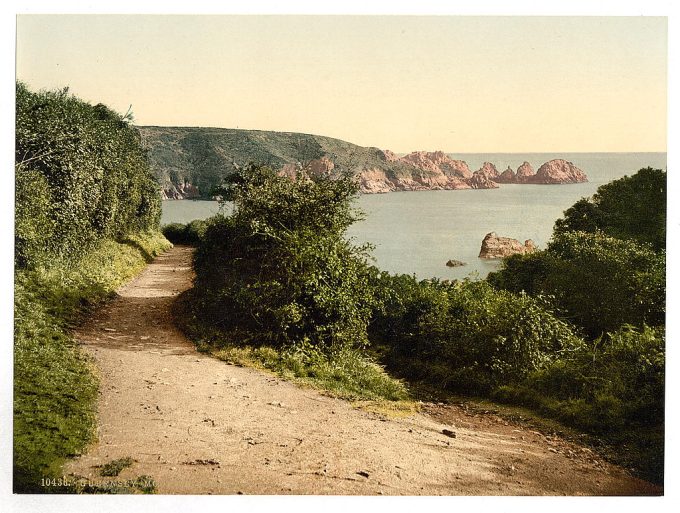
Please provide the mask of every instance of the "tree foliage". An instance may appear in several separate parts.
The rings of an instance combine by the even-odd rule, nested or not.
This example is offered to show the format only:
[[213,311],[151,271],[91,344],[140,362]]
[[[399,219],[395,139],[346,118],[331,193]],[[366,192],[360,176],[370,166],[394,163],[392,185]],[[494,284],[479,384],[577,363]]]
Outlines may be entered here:
[[128,234],[157,227],[160,217],[160,198],[157,184],[151,174],[138,132],[128,124],[129,116],[121,116],[102,104],[93,106],[68,93],[68,89],[33,93],[23,83],[18,83],[16,93],[16,235],[16,263],[21,267],[32,265],[51,256],[74,258],[103,238],[123,238]]
[[541,368],[579,341],[570,326],[553,315],[542,300],[519,294],[495,290],[485,282],[465,281],[451,285],[425,281],[418,282],[410,275],[393,276],[383,273],[376,278],[375,288],[380,298],[380,308],[375,312],[371,328],[373,341],[387,348],[390,358],[414,377],[436,383],[440,386],[458,391],[477,393],[487,392],[500,384],[520,382],[531,371]]
[[641,243],[649,243],[658,251],[665,247],[666,228],[666,171],[645,167],[632,176],[627,176],[599,187],[592,199],[581,199],[564,213],[564,217],[556,222],[554,232],[559,234],[571,231],[583,231],[591,233],[600,231],[614,238],[631,239]]
[[648,246],[639,244],[631,240],[616,239],[599,233],[567,232],[555,235],[545,251],[528,255],[514,256],[507,259],[502,270],[488,276],[488,281],[499,289],[551,296],[556,307],[575,324],[581,327],[587,335],[594,338],[606,332],[615,331],[627,324],[640,327],[644,325],[661,326],[665,320],[665,251],[655,252]]
[[333,179],[322,175],[314,176],[301,171],[295,180],[279,176],[268,168],[250,165],[229,176],[218,192],[225,200],[234,201],[234,212],[228,216],[219,215],[211,219],[195,256],[196,289],[200,291],[200,307],[195,310],[209,323],[219,327],[243,342],[281,346],[295,345],[330,352],[350,347],[361,347],[367,343],[366,327],[369,319],[371,296],[367,283],[366,247],[357,247],[344,237],[347,227],[360,217],[351,204],[358,186],[349,175]]

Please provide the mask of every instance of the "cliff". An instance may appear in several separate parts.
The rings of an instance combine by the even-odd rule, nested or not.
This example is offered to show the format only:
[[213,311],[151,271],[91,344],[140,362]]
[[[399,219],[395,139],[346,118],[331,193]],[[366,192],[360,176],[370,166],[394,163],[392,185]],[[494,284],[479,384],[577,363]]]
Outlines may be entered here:
[[234,171],[236,165],[243,165],[252,162],[269,166],[285,175],[293,176],[300,165],[307,167],[313,172],[330,174],[350,171],[358,176],[361,193],[383,193],[395,191],[481,189],[497,188],[499,183],[564,183],[559,180],[579,180],[578,168],[570,169],[569,164],[545,163],[532,179],[537,181],[518,182],[519,174],[511,179],[506,171],[501,175],[492,163],[485,162],[481,168],[473,173],[466,162],[453,159],[444,152],[416,151],[401,157],[388,150],[360,146],[334,138],[299,133],[213,128],[149,126],[138,128],[151,162],[151,167],[161,185],[163,199],[210,198],[212,189],[226,176]]

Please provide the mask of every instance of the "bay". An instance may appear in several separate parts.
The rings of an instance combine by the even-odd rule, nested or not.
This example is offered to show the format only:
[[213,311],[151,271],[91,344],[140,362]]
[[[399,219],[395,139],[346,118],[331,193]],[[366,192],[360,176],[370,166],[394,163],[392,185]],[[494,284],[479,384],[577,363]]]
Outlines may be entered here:
[[[569,207],[582,197],[592,196],[599,186],[645,167],[666,168],[666,153],[589,153],[467,154],[455,153],[452,157],[466,161],[471,169],[478,169],[484,161],[492,162],[501,172],[509,166],[515,169],[526,160],[536,169],[543,163],[553,158],[563,158],[572,162],[588,175],[589,182],[580,184],[546,185],[502,185],[497,189],[445,191],[416,191],[358,196],[357,206],[366,213],[366,218],[351,227],[348,234],[358,243],[368,242],[374,245],[373,256],[378,267],[392,273],[414,274],[420,279],[435,277],[444,279],[481,278],[499,267],[500,262],[478,259],[482,238],[490,232],[520,240],[532,239],[539,247],[545,247],[550,238],[555,221]],[[220,210],[216,201],[164,201],[161,223],[183,222],[210,217]],[[449,268],[444,265],[450,258],[466,262],[464,267]]]

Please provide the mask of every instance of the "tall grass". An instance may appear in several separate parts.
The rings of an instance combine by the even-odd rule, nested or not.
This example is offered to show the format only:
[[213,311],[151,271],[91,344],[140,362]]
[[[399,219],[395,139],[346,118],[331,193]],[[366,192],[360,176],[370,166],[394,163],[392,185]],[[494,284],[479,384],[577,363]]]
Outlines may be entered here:
[[15,271],[14,380],[14,491],[25,493],[54,491],[40,487],[41,479],[59,476],[65,458],[78,454],[94,437],[97,382],[87,359],[79,350],[69,332],[85,313],[113,296],[116,288],[142,270],[148,261],[171,245],[159,232],[150,232],[128,237],[121,241],[103,240],[91,251],[74,261],[56,261],[28,270]]

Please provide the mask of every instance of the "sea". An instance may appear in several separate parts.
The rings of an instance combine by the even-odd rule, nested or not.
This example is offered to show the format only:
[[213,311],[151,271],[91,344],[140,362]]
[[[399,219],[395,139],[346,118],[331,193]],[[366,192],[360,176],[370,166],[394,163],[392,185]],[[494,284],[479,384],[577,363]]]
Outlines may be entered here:
[[[499,189],[443,191],[413,191],[359,196],[355,205],[365,213],[365,219],[351,226],[347,235],[358,243],[371,243],[374,262],[380,269],[393,273],[414,275],[419,279],[437,278],[444,279],[480,279],[501,266],[501,261],[478,259],[483,237],[490,232],[524,241],[529,238],[540,248],[544,248],[550,239],[555,221],[580,198],[593,196],[599,186],[647,167],[666,169],[667,153],[489,153],[483,154],[457,153],[450,156],[467,162],[471,170],[479,169],[485,161],[492,162],[501,173],[509,166],[514,170],[526,160],[536,169],[545,162],[555,158],[562,158],[572,162],[587,174],[588,183],[551,185],[527,185],[501,184]],[[209,217],[219,212],[221,206],[215,201],[168,200],[163,202],[161,223],[186,222]],[[451,259],[462,261],[465,266],[448,268],[445,263]]]

